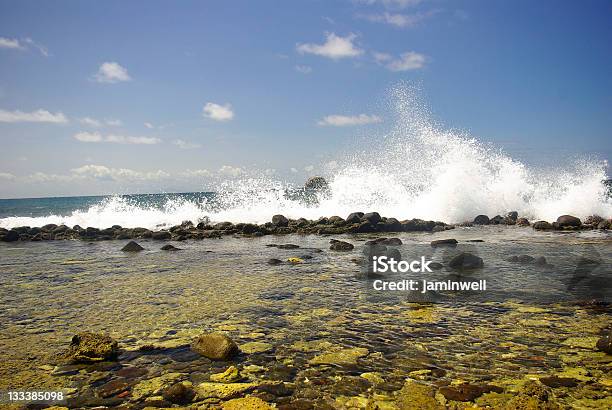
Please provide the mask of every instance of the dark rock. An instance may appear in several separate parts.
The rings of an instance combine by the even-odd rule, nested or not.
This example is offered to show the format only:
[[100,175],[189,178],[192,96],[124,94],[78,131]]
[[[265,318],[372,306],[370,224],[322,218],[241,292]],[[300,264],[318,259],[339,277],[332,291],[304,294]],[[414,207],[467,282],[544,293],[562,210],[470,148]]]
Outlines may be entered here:
[[333,216],[328,219],[328,223],[337,226],[341,226],[345,224],[345,220],[342,217],[338,216]]
[[170,244],[167,244],[163,246],[159,249],[166,251],[178,251],[182,249],[178,248],[177,248]]
[[[242,224],[242,225],[241,229],[243,234],[247,234],[248,235],[253,234],[259,230],[259,227],[255,224],[248,223],[246,224]],[[239,223],[235,226],[238,227]],[[281,227],[279,226],[279,228],[283,228]]]
[[209,333],[207,334],[203,334],[196,339],[191,345],[192,350],[201,355],[213,360],[227,360],[239,352],[238,347],[234,341],[224,334],[220,333]]
[[403,242],[398,238],[381,238],[383,239],[378,242],[380,243],[387,246],[399,246],[403,244]]
[[144,250],[144,248],[134,241],[131,241],[125,245],[121,250],[125,252],[138,252]]
[[368,222],[363,222],[356,226],[354,230],[355,233],[369,233],[376,232],[376,227]]
[[371,212],[363,215],[362,219],[363,219],[369,222],[370,224],[375,225],[382,220],[381,216],[376,212]]
[[433,247],[444,246],[450,246],[455,247],[458,243],[457,239],[452,238],[451,239],[447,239],[435,240],[431,242],[431,246]]
[[228,230],[233,228],[233,224],[230,222],[219,222],[221,223],[216,223],[213,227],[214,230]]
[[288,226],[289,222],[289,221],[285,216],[278,214],[280,215],[274,215],[272,218],[272,224],[276,226],[283,227],[284,227]]
[[455,256],[449,261],[448,266],[454,269],[471,269],[482,268],[484,264],[482,258],[476,256],[472,254],[467,252],[463,252]]
[[362,212],[356,212],[349,214],[345,221],[347,224],[351,224],[360,223],[361,219],[364,215],[364,213]]
[[596,346],[598,350],[605,352],[608,354],[612,354],[612,331],[609,331],[608,334],[602,337],[597,341]]
[[277,265],[282,263],[281,259],[271,258],[266,262],[270,265]]
[[561,408],[555,400],[549,388],[539,382],[531,380],[527,382],[519,389],[518,394],[508,401],[505,406],[505,410],[524,410],[528,409],[537,410],[535,409],[550,410]]
[[488,225],[490,221],[489,217],[486,215],[477,215],[473,221],[473,224],[480,225]]
[[534,230],[548,230],[553,229],[553,227],[549,222],[545,221],[536,221],[538,222],[534,222],[532,226]]
[[277,246],[280,249],[297,249],[301,247],[299,245],[291,244],[282,244]]
[[41,227],[41,230],[44,232],[49,232],[49,233],[53,231],[58,226],[55,224],[48,224]]
[[126,379],[122,378],[118,378],[107,382],[101,386],[97,390],[97,395],[102,398],[107,398],[116,395],[125,391],[129,389],[131,385]]
[[543,256],[538,256],[540,257],[536,257],[533,262],[537,266],[545,266],[547,265],[547,261],[545,257]]
[[579,218],[569,215],[563,215],[559,217],[558,217],[556,221],[560,228],[561,227],[578,227],[582,225],[582,223]]
[[316,191],[325,191],[329,189],[329,185],[328,183],[323,177],[319,176],[315,176],[308,179],[303,187],[307,190]]
[[18,232],[12,229],[12,230],[7,231],[3,237],[2,235],[2,241],[7,242],[11,242],[18,241],[20,238],[20,236]]
[[444,386],[439,389],[439,391],[447,400],[462,401],[472,401],[484,393],[493,392],[500,393],[504,391],[501,387],[489,385],[477,385],[466,383],[454,386]]
[[157,232],[152,232],[152,239],[157,240],[167,240],[171,238],[171,233],[167,231],[155,231]]
[[350,251],[354,249],[354,245],[350,244],[350,243],[333,239],[331,240],[330,241],[330,250],[339,251]]
[[518,217],[518,212],[516,211],[512,211],[507,213],[506,217],[512,220],[517,221]]
[[187,404],[191,402],[194,398],[196,394],[194,390],[183,383],[179,382],[180,383],[176,383],[162,391],[162,396],[167,400],[175,404]]
[[429,268],[433,270],[439,270],[443,268],[443,264],[436,262],[432,262],[429,264]]
[[610,229],[611,225],[611,222],[607,220],[604,220],[600,222],[599,223],[597,226],[598,229],[605,230]]
[[521,226],[530,226],[528,219],[524,218],[518,218],[516,222],[516,225]]
[[73,336],[69,349],[65,356],[70,363],[93,363],[108,360],[116,360],[118,353],[118,345],[116,341],[109,336],[86,332]]
[[588,216],[584,221],[585,224],[596,226],[605,219],[597,215],[591,215],[593,216]]
[[402,225],[400,221],[399,221],[395,218],[387,218],[385,222],[384,223],[384,230],[387,232],[401,232],[402,230]]
[[549,377],[543,377],[538,380],[546,386],[553,388],[564,387],[576,387],[578,384],[578,380],[573,378],[551,376]]
[[500,216],[501,215],[496,215],[496,216],[490,219],[489,224],[498,225],[498,224],[502,224],[504,221],[504,217]]

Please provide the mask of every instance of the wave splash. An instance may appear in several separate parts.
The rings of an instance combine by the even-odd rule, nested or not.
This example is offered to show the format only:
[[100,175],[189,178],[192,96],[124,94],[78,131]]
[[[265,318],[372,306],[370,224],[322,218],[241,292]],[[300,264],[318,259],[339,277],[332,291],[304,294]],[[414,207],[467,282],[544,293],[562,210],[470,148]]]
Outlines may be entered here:
[[164,198],[157,206],[145,206],[114,196],[84,210],[73,211],[69,216],[53,215],[42,217],[13,217],[0,219],[0,227],[41,226],[48,223],[102,227],[116,225],[154,229],[179,224],[187,219],[195,223],[207,217],[212,221],[248,222],[261,223],[269,221],[274,214],[282,214],[290,218],[316,219],[322,216],[340,215],[344,217],[354,211],[376,211],[383,215],[403,219],[417,218],[455,223],[473,219],[478,214],[496,215],[514,211],[530,219],[554,220],[561,214],[571,214],[582,218],[595,214],[608,218],[612,217],[612,204],[605,185],[607,165],[604,161],[589,159],[576,160],[553,169],[530,168],[493,147],[482,143],[464,132],[445,129],[433,121],[414,87],[403,85],[391,89],[392,113],[395,117],[394,126],[387,135],[371,136],[357,141],[357,148],[337,157],[334,162],[336,166],[323,173],[329,183],[329,193],[319,196],[318,201],[308,203],[287,194],[295,187],[290,184],[264,177],[223,182],[214,197],[199,200],[171,197]]

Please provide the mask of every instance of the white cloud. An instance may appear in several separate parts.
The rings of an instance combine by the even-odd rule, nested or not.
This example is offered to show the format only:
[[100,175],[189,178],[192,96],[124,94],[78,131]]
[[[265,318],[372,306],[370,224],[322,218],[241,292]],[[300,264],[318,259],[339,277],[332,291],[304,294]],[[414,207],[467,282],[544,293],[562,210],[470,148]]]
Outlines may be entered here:
[[151,123],[147,122],[146,123],[145,121],[144,126],[149,129],[153,129],[154,127]]
[[18,110],[14,111],[0,110],[0,122],[13,123],[23,122],[44,123],[67,123],[68,121],[67,117],[61,112],[54,114],[46,110],[39,109],[39,110],[31,112],[23,112]]
[[123,125],[122,121],[118,119],[106,119],[105,121],[107,125],[112,126],[119,126]]
[[166,172],[161,170],[145,172],[136,171],[131,169],[121,168],[112,168],[102,165],[85,165],[81,167],[72,169],[71,172],[79,177],[90,178],[102,180],[123,181],[135,181],[158,180],[170,177],[170,175]]
[[216,121],[228,121],[233,119],[234,115],[230,104],[222,105],[210,102],[207,102],[203,108],[203,116],[207,117]]
[[191,149],[200,148],[201,146],[200,144],[192,143],[185,141],[181,139],[176,139],[178,140],[173,141],[173,144],[178,146],[179,148],[184,149]]
[[421,0],[356,0],[357,2],[366,4],[371,5],[378,3],[388,8],[395,9],[402,9],[408,7],[417,5],[423,1]]
[[370,21],[388,24],[396,27],[401,28],[413,27],[427,18],[432,16],[437,13],[437,10],[433,10],[426,13],[405,14],[393,13],[385,12],[381,14],[376,14],[364,16],[364,18]]
[[311,172],[316,168],[313,165],[309,165],[304,168],[304,170],[307,172]]
[[81,142],[96,143],[102,142],[124,144],[140,144],[149,145],[161,143],[161,139],[154,137],[133,136],[113,135],[113,134],[104,136],[99,133],[81,132],[74,135],[73,138]]
[[80,122],[85,125],[93,127],[99,127],[102,125],[100,121],[92,118],[90,117],[85,117],[80,119]]
[[424,67],[427,61],[427,57],[425,55],[414,52],[407,52],[400,54],[399,58],[389,61],[385,66],[390,70],[395,72],[412,70],[419,69]]
[[94,75],[94,79],[98,82],[103,83],[115,83],[127,81],[130,81],[131,79],[126,68],[115,62],[105,62],[99,66],[98,72]]
[[219,170],[219,174],[225,175],[227,176],[236,177],[241,175],[245,173],[243,169],[239,167],[235,167],[228,165],[223,165]]
[[293,168],[290,168],[290,171],[293,173],[298,173],[299,171],[295,168],[291,167]]
[[209,170],[205,169],[198,169],[194,170],[187,170],[180,173],[179,176],[185,178],[199,178],[210,177],[213,175]]
[[334,60],[342,58],[356,57],[363,54],[363,50],[355,46],[353,42],[357,36],[351,33],[344,37],[339,36],[334,33],[326,33],[326,41],[322,44],[309,43],[303,44],[298,43],[296,46],[297,51],[302,54],[312,54],[334,59]]
[[42,55],[45,57],[49,57],[51,55],[50,54],[47,48],[41,44],[40,44],[36,42],[30,38],[26,38],[25,37],[24,42],[37,49],[40,53]]
[[379,123],[383,121],[379,116],[373,115],[361,114],[356,116],[334,115],[329,115],[318,121],[317,124],[323,126],[347,126],[364,125],[368,124]]
[[0,172],[0,180],[13,180],[16,178],[15,175],[14,175],[10,173]]
[[17,39],[13,39],[2,37],[0,37],[0,48],[13,49],[20,49],[22,50],[26,48],[20,43],[21,42]]
[[312,67],[303,65],[296,65],[295,68],[296,71],[303,74],[308,74],[312,72]]

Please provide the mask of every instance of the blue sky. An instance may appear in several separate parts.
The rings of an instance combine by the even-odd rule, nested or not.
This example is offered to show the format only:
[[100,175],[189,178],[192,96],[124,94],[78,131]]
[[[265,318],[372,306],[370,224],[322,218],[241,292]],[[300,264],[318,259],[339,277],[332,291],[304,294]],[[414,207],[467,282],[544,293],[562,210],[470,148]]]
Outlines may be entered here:
[[218,180],[241,177],[256,169],[282,180],[299,182],[316,173],[335,153],[350,146],[356,135],[383,134],[393,120],[385,103],[388,89],[401,81],[417,82],[436,119],[449,127],[467,130],[479,139],[496,144],[513,156],[530,164],[555,163],[576,155],[589,155],[608,161],[612,155],[612,2],[604,1],[577,2],[388,0],[288,1],[120,1],[88,2],[0,1],[0,136],[3,154],[0,164],[0,197],[17,197],[211,189]]

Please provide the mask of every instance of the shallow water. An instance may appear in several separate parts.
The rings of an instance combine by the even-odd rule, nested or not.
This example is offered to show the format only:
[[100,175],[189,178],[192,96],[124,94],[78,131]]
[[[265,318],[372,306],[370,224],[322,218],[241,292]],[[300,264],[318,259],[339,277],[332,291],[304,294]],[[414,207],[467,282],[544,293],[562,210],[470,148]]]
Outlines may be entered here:
[[[418,259],[422,255],[443,263],[459,251],[468,251],[484,258],[485,268],[461,275],[463,279],[487,279],[487,292],[441,292],[435,293],[379,292],[372,289],[372,280],[364,277],[362,243],[372,235],[337,236],[356,245],[354,252],[329,252],[329,237],[297,235],[215,239],[175,243],[180,252],[163,252],[159,241],[138,241],[147,250],[134,255],[121,252],[124,241],[93,242],[71,241],[0,244],[0,389],[70,389],[75,406],[114,405],[132,400],[128,397],[98,398],[98,388],[117,377],[117,366],[80,366],[74,374],[55,375],[56,354],[66,349],[73,334],[85,331],[109,333],[125,351],[120,358],[120,366],[145,369],[130,384],[174,371],[196,384],[225,369],[232,363],[209,361],[191,353],[186,346],[194,336],[206,331],[224,331],[249,352],[233,360],[247,380],[282,380],[290,383],[291,393],[266,395],[265,399],[279,404],[297,402],[342,408],[345,398],[359,396],[379,399],[390,404],[408,376],[437,386],[460,381],[492,384],[511,390],[529,377],[559,375],[579,379],[578,387],[554,389],[561,403],[578,408],[605,408],[610,405],[612,356],[595,350],[595,343],[603,329],[610,325],[610,308],[584,306],[586,300],[611,301],[612,235],[596,232],[558,234],[515,227],[460,228],[440,233],[399,233],[404,244],[398,247],[404,259]],[[367,349],[369,354],[349,364],[327,366],[308,362],[318,355],[356,346]],[[545,256],[550,266],[537,267],[505,261],[510,255]],[[394,274],[386,278],[446,279],[458,277],[446,269],[432,274]],[[299,264],[267,265],[267,259],[296,257],[313,256]],[[460,241],[457,248],[432,248],[429,241],[452,237]],[[283,251],[265,244],[295,243],[301,248]],[[383,381],[372,383],[359,375],[368,372],[378,372]],[[139,351],[144,344],[158,346],[158,350]]]

